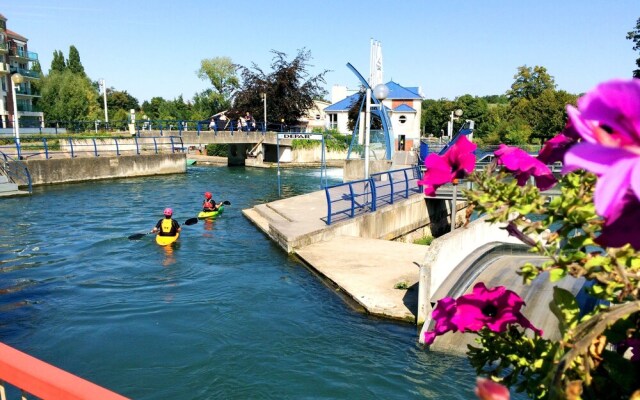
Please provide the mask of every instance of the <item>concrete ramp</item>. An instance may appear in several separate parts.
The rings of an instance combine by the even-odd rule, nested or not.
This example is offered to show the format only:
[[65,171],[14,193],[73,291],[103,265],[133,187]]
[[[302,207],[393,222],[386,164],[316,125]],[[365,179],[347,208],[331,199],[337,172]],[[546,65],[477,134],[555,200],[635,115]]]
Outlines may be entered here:
[[[345,295],[353,300],[372,315],[415,323],[417,312],[419,262],[424,258],[427,247],[422,245],[347,236],[340,236],[324,242],[315,243],[297,250],[296,254],[313,270],[343,291]],[[408,289],[396,289],[395,285],[405,283]]]

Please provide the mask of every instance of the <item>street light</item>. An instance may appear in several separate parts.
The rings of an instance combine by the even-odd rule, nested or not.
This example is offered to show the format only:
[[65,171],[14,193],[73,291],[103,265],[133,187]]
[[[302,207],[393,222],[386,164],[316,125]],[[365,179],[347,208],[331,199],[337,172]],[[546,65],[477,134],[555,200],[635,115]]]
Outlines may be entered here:
[[[371,107],[379,107],[382,109],[382,104],[371,104],[371,96],[372,92],[369,86],[366,90],[365,124],[364,163],[364,180],[369,178],[369,148],[370,142],[371,120]],[[373,94],[379,102],[383,100],[389,95],[389,88],[384,84],[377,84],[373,90]]]
[[267,96],[266,92],[262,92],[261,95],[261,96],[263,100],[264,113],[263,122],[263,133],[266,132],[267,118],[267,107],[266,98]]
[[20,150],[19,122],[18,110],[17,109],[17,93],[16,86],[24,82],[24,76],[17,72],[11,75],[12,90],[13,98],[14,128],[14,132],[18,159],[21,159]]
[[100,79],[99,83],[102,88],[103,94],[104,110],[105,118],[105,122],[107,125],[109,121],[108,118],[107,99],[106,84],[104,79]]
[[450,141],[453,135],[453,122],[463,115],[463,110],[461,109],[457,109],[453,111],[451,111],[449,124],[448,125],[448,135],[450,139],[449,139]]

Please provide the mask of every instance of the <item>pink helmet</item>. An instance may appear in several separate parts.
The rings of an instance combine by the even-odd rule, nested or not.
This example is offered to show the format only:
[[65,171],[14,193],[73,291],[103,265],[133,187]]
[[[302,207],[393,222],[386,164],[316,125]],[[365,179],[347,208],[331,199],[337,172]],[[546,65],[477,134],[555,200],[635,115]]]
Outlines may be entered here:
[[164,215],[167,216],[172,216],[173,212],[174,211],[170,208],[165,208],[164,211]]

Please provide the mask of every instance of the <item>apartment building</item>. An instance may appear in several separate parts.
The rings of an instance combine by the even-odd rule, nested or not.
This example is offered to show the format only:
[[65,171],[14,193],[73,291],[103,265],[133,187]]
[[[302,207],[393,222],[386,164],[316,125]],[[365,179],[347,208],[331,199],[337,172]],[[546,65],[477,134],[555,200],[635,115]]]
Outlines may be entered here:
[[[40,127],[44,119],[43,113],[38,110],[34,100],[40,97],[34,84],[41,78],[40,73],[32,70],[34,63],[38,63],[38,54],[28,50],[28,39],[19,34],[7,29],[7,19],[0,13],[0,83],[1,87],[0,100],[0,115],[2,128],[13,128],[15,119],[14,111],[18,114],[20,127]],[[15,83],[15,92],[12,85],[12,76]]]

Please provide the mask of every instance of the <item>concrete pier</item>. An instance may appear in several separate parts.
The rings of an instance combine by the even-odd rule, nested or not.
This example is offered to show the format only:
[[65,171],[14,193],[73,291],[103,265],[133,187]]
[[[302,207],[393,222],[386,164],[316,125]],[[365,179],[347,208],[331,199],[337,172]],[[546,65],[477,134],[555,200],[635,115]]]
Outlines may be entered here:
[[[325,224],[327,209],[325,191],[311,193],[256,206],[250,209],[243,210],[243,214],[284,250],[295,254],[317,274],[325,279],[370,314],[385,318],[410,322],[416,322],[418,303],[418,285],[420,266],[429,247],[401,241],[414,235],[421,237],[430,233],[429,229],[447,227],[447,202],[443,200],[426,200],[420,193],[372,212],[330,225]],[[459,208],[458,215],[464,215],[465,209]],[[435,227],[431,219],[437,222]]]

